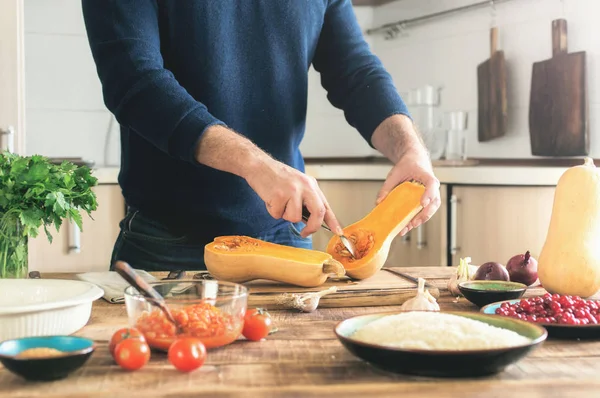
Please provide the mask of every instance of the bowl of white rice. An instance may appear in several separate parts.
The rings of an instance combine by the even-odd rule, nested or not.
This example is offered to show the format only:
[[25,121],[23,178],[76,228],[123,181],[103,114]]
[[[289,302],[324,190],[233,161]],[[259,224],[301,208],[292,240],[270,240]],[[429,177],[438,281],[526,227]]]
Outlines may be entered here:
[[357,357],[378,368],[397,373],[436,377],[479,377],[501,372],[508,366],[520,360],[544,342],[547,337],[547,331],[541,326],[516,319],[469,312],[447,312],[408,311],[400,312],[370,314],[357,316],[343,321],[336,325],[334,332],[344,347]]

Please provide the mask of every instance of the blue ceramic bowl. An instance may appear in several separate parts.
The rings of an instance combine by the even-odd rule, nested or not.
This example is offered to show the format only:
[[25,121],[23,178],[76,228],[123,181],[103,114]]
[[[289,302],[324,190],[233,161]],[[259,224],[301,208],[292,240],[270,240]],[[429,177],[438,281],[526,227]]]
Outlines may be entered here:
[[[4,341],[0,345],[0,362],[10,371],[28,380],[37,381],[48,381],[62,379],[83,365],[93,353],[96,347],[93,340],[74,336],[44,336],[42,337],[30,337]],[[40,357],[18,357],[22,352],[34,348],[51,348],[62,352]]]
[[491,303],[512,299],[521,298],[527,289],[526,285],[521,283],[506,281],[482,280],[475,280],[473,281],[466,281],[459,283],[458,287],[460,291],[467,300],[481,308],[482,307]]

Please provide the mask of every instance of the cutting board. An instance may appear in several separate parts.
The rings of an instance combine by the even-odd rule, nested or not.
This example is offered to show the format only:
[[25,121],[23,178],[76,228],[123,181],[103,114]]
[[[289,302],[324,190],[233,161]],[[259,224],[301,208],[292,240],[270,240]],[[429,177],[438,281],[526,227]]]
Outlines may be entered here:
[[478,141],[481,142],[489,141],[498,137],[505,135],[507,122],[507,90],[506,67],[504,52],[497,50],[497,41],[498,31],[497,27],[493,27],[490,32],[490,58],[479,65],[477,69],[478,83]]
[[[328,280],[324,285],[314,288],[303,288],[275,282],[262,280],[245,283],[250,292],[248,303],[249,307],[261,307],[269,309],[282,309],[281,305],[276,302],[282,293],[299,293],[324,290],[332,286],[337,286],[337,292],[325,296],[320,299],[319,308],[328,308],[398,305],[415,296],[417,292],[417,287],[416,283],[383,269],[372,277],[361,281],[354,281],[344,277],[338,280]],[[438,287],[427,285],[426,289],[437,299],[440,293]],[[397,271],[402,272],[402,268],[393,268]]]
[[589,154],[589,137],[588,104],[586,66],[586,52],[568,53],[567,44],[567,22],[564,18],[552,21],[552,48],[553,54],[551,59],[534,63],[533,67],[530,98],[529,126],[532,154],[538,156],[583,156]]

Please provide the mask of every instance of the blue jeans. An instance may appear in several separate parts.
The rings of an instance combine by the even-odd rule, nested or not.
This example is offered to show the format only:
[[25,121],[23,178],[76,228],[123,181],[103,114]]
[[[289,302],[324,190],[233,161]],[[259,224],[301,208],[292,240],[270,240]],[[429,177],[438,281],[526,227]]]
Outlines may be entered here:
[[[111,259],[111,269],[115,261],[120,260],[127,262],[134,268],[150,271],[207,270],[204,261],[204,247],[207,242],[197,242],[184,235],[173,234],[169,229],[159,222],[144,215],[138,210],[133,209],[128,211],[124,219],[120,222],[120,232],[115,243]],[[305,225],[301,223],[285,223],[275,229],[253,237],[261,240],[296,247],[312,249],[312,237],[302,238],[299,232]]]

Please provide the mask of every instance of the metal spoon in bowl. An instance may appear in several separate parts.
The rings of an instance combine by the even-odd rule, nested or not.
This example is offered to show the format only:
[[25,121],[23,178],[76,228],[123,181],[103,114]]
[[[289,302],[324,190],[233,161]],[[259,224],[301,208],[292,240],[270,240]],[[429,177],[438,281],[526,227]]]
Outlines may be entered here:
[[[339,236],[339,237],[341,241],[350,254],[353,258],[356,258],[355,253],[354,247],[352,243],[346,236],[343,235]],[[303,205],[302,212],[302,219],[306,222],[309,218],[311,214],[308,209],[304,206]],[[330,232],[335,233],[324,223],[320,226],[324,229]]]
[[183,333],[183,329],[175,319],[167,306],[163,296],[161,295],[142,278],[136,274],[132,267],[127,263],[123,261],[117,261],[114,267],[117,273],[141,293],[145,296],[148,302],[162,310],[168,320],[176,326],[177,330],[177,334]]

